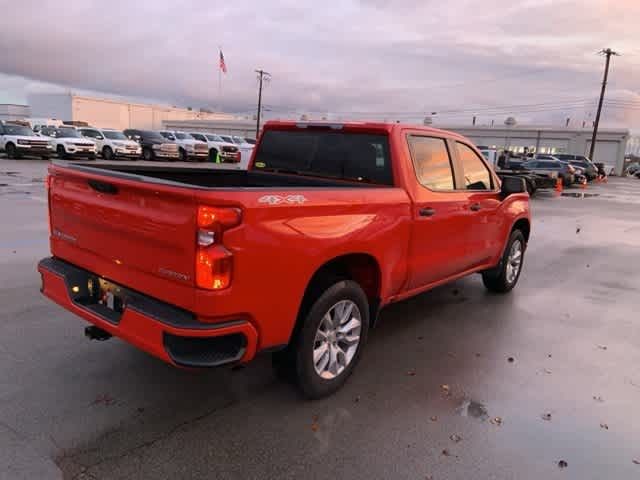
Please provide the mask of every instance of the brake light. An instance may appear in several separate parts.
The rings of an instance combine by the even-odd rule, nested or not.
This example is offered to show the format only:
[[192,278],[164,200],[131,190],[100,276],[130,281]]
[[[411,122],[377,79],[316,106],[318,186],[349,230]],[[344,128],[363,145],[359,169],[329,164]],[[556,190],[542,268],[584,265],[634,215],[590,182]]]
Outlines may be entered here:
[[238,208],[226,207],[219,207],[199,206],[197,213],[197,224],[198,228],[197,237],[196,268],[196,283],[198,287],[213,290],[220,290],[228,287],[231,283],[233,260],[233,254],[221,245],[223,232],[237,226],[241,223],[241,212]]

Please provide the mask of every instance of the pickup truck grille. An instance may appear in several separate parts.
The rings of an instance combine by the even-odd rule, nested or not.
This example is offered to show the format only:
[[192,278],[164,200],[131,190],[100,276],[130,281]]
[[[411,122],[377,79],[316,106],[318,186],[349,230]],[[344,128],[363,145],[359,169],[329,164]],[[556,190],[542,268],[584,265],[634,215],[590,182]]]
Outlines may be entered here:
[[178,151],[178,145],[176,144],[166,143],[161,145],[161,150],[165,152],[172,153],[177,153]]
[[89,148],[94,146],[92,144],[84,143],[76,142],[78,143],[73,143],[73,145],[81,147]]
[[133,151],[137,151],[138,149],[138,147],[134,145],[126,145],[125,148],[127,150]]
[[222,146],[222,151],[225,152],[234,153],[238,151],[238,148],[233,146]]

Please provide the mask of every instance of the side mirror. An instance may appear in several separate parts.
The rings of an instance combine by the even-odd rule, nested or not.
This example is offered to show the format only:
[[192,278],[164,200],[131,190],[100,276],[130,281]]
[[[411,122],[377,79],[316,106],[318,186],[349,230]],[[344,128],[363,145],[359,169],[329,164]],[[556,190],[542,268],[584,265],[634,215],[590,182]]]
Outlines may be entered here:
[[512,194],[523,193],[527,191],[526,186],[525,179],[520,177],[510,176],[506,176],[502,178],[501,189],[501,193],[504,198]]
[[105,138],[101,135],[97,135],[95,138],[95,139],[100,140],[104,139]]

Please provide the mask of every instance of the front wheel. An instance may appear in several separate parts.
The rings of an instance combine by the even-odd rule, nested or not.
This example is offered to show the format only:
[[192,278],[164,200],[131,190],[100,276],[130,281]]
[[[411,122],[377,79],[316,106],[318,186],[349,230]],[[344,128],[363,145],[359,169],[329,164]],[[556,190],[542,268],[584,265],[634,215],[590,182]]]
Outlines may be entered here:
[[111,160],[114,158],[114,154],[112,149],[108,146],[105,146],[102,151],[102,157],[106,160]]
[[12,143],[8,143],[6,146],[6,153],[8,158],[11,159],[18,159],[19,157],[17,152],[17,148]]
[[59,158],[64,159],[68,158],[68,156],[64,147],[65,146],[59,145],[58,145],[56,149],[57,154]]
[[153,150],[149,148],[144,148],[143,151],[143,159],[147,161],[151,161],[154,160],[155,156]]
[[181,148],[179,151],[179,160],[183,162],[189,161],[188,160],[187,154],[185,150]]
[[369,324],[369,307],[366,295],[360,286],[355,282],[348,280],[337,282],[325,290],[312,305],[304,317],[302,325],[292,343],[293,355],[289,356],[295,363],[295,381],[305,396],[312,399],[324,397],[341,388],[351,374],[357,363],[366,342]]
[[519,278],[523,265],[526,242],[523,233],[519,230],[514,230],[511,235],[507,244],[502,259],[496,268],[482,272],[483,283],[488,290],[499,293],[506,293],[512,290],[515,286]]

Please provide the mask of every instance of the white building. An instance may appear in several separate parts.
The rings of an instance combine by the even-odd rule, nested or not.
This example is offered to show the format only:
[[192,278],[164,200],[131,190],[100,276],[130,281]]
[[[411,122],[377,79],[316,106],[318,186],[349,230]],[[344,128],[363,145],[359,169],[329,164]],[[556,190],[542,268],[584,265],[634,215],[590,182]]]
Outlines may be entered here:
[[28,105],[12,104],[0,104],[0,120],[23,120],[30,117],[30,108]]
[[[438,126],[438,128],[455,131],[471,139],[475,144],[500,149],[507,149],[521,154],[524,150],[542,153],[565,153],[589,156],[592,133],[592,129],[555,128],[557,127],[520,125],[511,127],[501,126]],[[604,163],[614,168],[618,175],[623,171],[625,153],[630,135],[628,130],[599,128],[598,132],[593,161]]]
[[113,128],[122,130],[127,128],[150,129],[159,129],[164,128],[163,122],[167,120],[232,120],[234,116],[223,113],[210,113],[163,105],[135,103],[123,100],[94,97],[69,93],[43,94],[30,94],[29,99],[33,117],[53,118],[66,121],[75,121],[86,122],[93,126],[101,128]]

